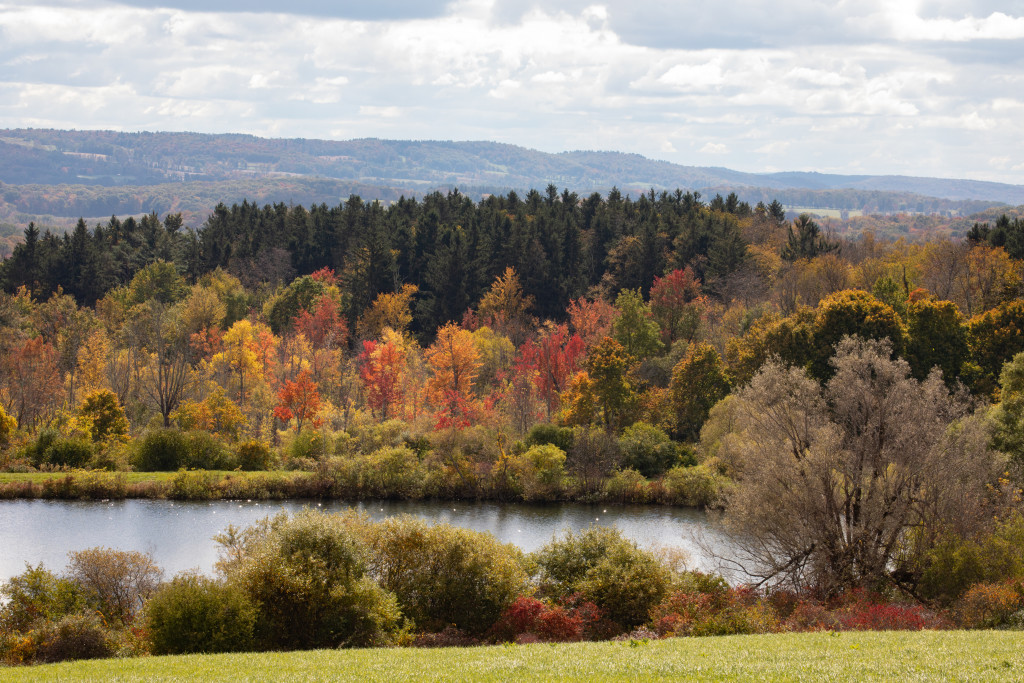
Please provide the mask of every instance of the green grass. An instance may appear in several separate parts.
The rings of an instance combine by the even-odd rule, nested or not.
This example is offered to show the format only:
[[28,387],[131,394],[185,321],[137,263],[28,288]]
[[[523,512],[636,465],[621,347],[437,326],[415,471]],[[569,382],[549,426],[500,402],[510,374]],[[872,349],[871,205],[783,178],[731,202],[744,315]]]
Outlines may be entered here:
[[650,642],[507,646],[454,649],[391,649],[165,657],[93,661],[0,670],[0,681],[44,680],[49,681],[307,681],[311,680],[368,681],[478,680],[483,681],[565,680],[865,681],[923,681],[946,680],[975,681],[1020,680],[1024,677],[1024,659],[1020,658],[1021,633],[1001,631],[949,631],[941,632],[886,632],[787,634],[678,639]]
[[[64,472],[42,472],[14,473],[0,472],[0,484],[18,482],[25,482],[40,483],[53,479],[59,479],[72,475],[81,475],[84,470],[72,470]],[[110,472],[110,477],[119,474],[124,475],[128,484],[170,481],[179,473],[175,472]],[[296,471],[253,472],[209,470],[210,473],[221,478],[229,475],[236,478],[258,478],[273,475],[285,478],[293,478],[304,473]]]

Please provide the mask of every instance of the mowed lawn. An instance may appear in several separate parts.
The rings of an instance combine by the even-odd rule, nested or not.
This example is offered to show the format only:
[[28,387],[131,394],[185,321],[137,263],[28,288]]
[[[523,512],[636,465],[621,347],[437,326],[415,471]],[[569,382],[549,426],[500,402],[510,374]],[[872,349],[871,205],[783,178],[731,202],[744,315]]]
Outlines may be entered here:
[[440,649],[382,649],[165,657],[94,661],[0,670],[0,681],[425,681],[625,680],[806,681],[1017,681],[1024,680],[1024,633],[1003,631],[889,632],[786,634],[675,639],[659,641],[518,645]]

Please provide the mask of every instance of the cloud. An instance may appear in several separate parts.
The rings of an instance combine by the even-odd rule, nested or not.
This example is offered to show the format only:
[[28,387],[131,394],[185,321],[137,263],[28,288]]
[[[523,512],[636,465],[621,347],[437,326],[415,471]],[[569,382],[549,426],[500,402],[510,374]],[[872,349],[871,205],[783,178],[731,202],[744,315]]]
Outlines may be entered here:
[[102,0],[17,0],[0,6],[0,127],[38,126],[238,132],[303,137],[377,137],[496,140],[547,150],[618,149],[683,163],[713,162],[746,170],[781,168],[966,176],[1024,183],[1019,163],[993,164],[1024,137],[1024,58],[1013,41],[1024,36],[1024,3],[872,0],[840,3],[788,0],[771,5],[753,0],[722,0],[713,12],[694,12],[666,0],[559,0],[462,0],[455,2],[328,3],[324,0],[297,0],[289,5],[253,0],[241,12],[224,0],[129,1],[116,4]]
[[707,142],[700,148],[699,152],[702,154],[706,154],[719,155],[728,153],[728,146],[722,143],[717,143]]

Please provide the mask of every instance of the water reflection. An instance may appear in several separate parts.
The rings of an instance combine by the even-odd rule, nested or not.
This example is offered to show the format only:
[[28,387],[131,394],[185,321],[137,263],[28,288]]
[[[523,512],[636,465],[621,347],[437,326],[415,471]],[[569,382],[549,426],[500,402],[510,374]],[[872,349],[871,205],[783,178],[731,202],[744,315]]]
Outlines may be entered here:
[[[0,580],[22,572],[26,563],[43,563],[52,570],[64,569],[68,552],[96,546],[152,552],[160,566],[170,575],[189,568],[211,573],[217,554],[212,537],[230,524],[244,526],[284,510],[292,514],[307,506],[332,512],[350,507],[342,502],[260,501],[228,501],[184,502],[141,500],[98,502],[31,501],[0,501]],[[729,543],[701,511],[662,507],[566,504],[543,505],[416,501],[368,501],[352,505],[376,520],[400,514],[412,514],[433,522],[442,522],[490,533],[527,551],[535,550],[566,529],[581,530],[593,524],[617,526],[628,537],[646,547],[681,548],[691,557],[691,566],[712,570],[716,565],[698,541],[718,554],[727,554]]]

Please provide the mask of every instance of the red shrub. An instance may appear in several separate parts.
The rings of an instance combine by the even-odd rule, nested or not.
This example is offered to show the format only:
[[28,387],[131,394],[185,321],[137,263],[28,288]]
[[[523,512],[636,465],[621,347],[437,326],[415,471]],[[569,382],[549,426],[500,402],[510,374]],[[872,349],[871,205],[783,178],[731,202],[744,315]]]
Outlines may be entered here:
[[600,632],[601,612],[593,603],[585,602],[579,604],[553,605],[531,597],[521,596],[509,606],[490,630],[489,637],[494,640],[505,642],[569,642],[582,640],[586,636],[591,638],[595,631]]

